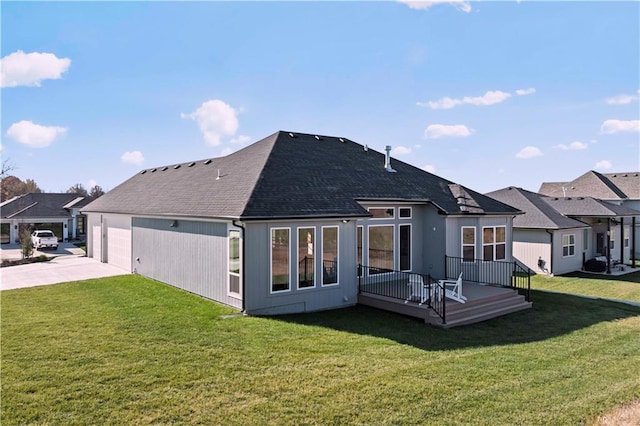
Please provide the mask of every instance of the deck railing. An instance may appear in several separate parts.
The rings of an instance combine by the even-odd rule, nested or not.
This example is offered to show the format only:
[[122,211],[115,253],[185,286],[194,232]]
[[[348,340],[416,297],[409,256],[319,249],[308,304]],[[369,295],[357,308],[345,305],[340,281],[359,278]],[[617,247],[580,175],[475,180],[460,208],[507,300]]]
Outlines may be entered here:
[[[358,272],[359,292],[378,295],[400,300],[407,301],[411,300],[412,290],[409,281],[412,276],[420,276],[422,280],[425,295],[440,294],[444,294],[444,287],[436,280],[432,279],[430,275],[417,274],[412,272],[397,271],[395,270],[358,265]],[[443,297],[439,300],[436,298],[427,297],[423,305],[427,306],[432,309],[442,320],[446,325],[446,317],[445,298]],[[440,287],[439,291],[435,287]]]
[[531,269],[524,268],[515,262],[501,261],[488,261],[477,259],[468,259],[457,257],[445,256],[445,274],[447,279],[457,279],[461,272],[463,275],[463,280],[482,284],[513,288],[524,295],[526,300],[530,302],[530,283]]

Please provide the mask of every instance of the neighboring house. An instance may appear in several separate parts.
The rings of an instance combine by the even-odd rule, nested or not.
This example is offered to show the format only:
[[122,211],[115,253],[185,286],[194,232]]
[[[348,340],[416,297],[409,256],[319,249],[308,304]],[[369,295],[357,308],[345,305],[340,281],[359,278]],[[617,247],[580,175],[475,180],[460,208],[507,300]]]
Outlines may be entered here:
[[[640,172],[606,173],[600,173],[593,171],[589,171],[570,182],[543,182],[538,193],[552,197],[590,197],[637,211],[633,219],[626,218],[627,223],[632,222],[630,229],[635,236],[635,241],[640,241]],[[636,244],[634,255],[636,259],[640,258],[640,244]]]
[[344,138],[285,132],[281,131],[225,157],[145,169],[84,208],[88,218],[88,256],[238,308],[250,314],[276,314],[311,311],[349,306],[357,302],[359,264],[378,270],[412,271],[437,277],[445,277],[445,255],[466,259],[471,266],[478,259],[511,261],[512,219],[520,213],[517,209],[410,165],[390,158],[388,146],[386,155]]
[[45,229],[53,231],[60,241],[65,241],[72,239],[84,238],[86,231],[85,216],[80,213],[80,209],[90,201],[87,197],[79,196],[73,193],[31,193],[15,197],[0,204],[0,225],[2,238],[1,243],[18,242],[21,234],[25,231],[31,232],[36,229]]
[[509,187],[485,194],[517,208],[525,213],[514,218],[513,227],[513,256],[536,272],[542,272],[538,266],[538,259],[542,258],[549,273],[562,274],[582,269],[588,259],[605,257],[608,261],[610,270],[611,265],[619,262],[630,263],[635,260],[633,248],[637,242],[631,235],[632,223],[631,218],[639,212],[628,208],[588,197],[550,197],[515,187]]

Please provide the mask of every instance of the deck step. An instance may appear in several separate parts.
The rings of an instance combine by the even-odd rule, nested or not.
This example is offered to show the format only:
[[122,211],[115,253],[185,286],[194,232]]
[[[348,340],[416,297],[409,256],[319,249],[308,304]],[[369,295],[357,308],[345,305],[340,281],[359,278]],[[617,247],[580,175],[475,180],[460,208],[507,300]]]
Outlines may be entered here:
[[481,322],[531,308],[533,304],[530,302],[523,301],[516,304],[512,304],[494,309],[490,309],[483,311],[478,311],[469,315],[452,318],[447,315],[447,323],[443,325],[441,318],[434,314],[430,315],[429,322],[432,325],[444,328],[449,328]]

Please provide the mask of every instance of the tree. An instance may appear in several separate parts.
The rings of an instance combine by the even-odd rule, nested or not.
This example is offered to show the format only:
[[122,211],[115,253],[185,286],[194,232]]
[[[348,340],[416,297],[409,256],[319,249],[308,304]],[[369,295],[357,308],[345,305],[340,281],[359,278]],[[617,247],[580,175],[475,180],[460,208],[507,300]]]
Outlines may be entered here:
[[1,179],[0,184],[1,187],[0,196],[1,201],[5,201],[14,197],[30,193],[39,193],[43,192],[38,186],[34,180],[28,179],[24,182],[16,176],[7,176]]
[[21,251],[23,259],[29,259],[33,254],[34,249],[31,240],[31,236],[28,230],[24,230],[20,236]]
[[15,169],[15,166],[11,163],[10,159],[4,158],[6,159],[2,159],[2,162],[0,172],[0,178],[5,178],[9,172],[10,172]]
[[92,187],[89,193],[89,197],[93,200],[97,199],[105,193],[103,189],[98,185],[96,185]]
[[70,193],[74,193],[79,195],[77,196],[82,196],[86,197],[89,196],[89,195],[86,189],[82,184],[78,183],[71,187],[65,192]]

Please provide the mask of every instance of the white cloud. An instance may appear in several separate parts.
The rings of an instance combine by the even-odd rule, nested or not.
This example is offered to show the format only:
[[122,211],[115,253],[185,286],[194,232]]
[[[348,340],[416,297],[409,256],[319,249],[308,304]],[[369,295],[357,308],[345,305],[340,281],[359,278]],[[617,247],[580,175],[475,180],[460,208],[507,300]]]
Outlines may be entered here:
[[406,155],[412,152],[411,148],[406,147],[402,146],[397,146],[392,150],[392,154],[395,155]]
[[240,135],[236,137],[231,139],[230,142],[232,144],[244,145],[247,143],[251,140],[251,137],[244,135]]
[[138,165],[142,164],[144,162],[144,158],[141,152],[139,151],[132,151],[130,152],[128,151],[123,154],[122,153],[121,160],[122,162],[131,164]]
[[401,3],[406,4],[409,8],[413,9],[422,10],[427,9],[435,5],[442,4],[449,4],[454,5],[457,9],[467,13],[471,11],[471,6],[469,2],[461,0],[424,0],[426,1],[418,0],[397,0]]
[[421,102],[417,102],[417,105],[423,107],[428,107],[432,109],[450,109],[455,107],[455,106],[467,104],[478,106],[487,106],[503,102],[513,95],[509,93],[505,92],[499,91],[487,91],[483,96],[472,97],[466,96],[460,99],[446,97],[436,101]]
[[516,95],[522,96],[524,95],[528,95],[532,94],[536,92],[536,89],[534,88],[529,88],[527,89],[519,89],[515,91]]
[[239,125],[237,117],[239,112],[221,100],[214,99],[204,102],[200,107],[190,114],[181,114],[181,118],[191,119],[197,122],[206,142],[213,146],[217,146],[221,144],[223,136],[232,136],[237,132]]
[[601,126],[601,133],[608,134],[613,134],[623,132],[640,132],[640,120],[632,120],[626,121],[622,120],[610,119],[603,122]]
[[606,160],[603,160],[596,162],[595,167],[597,169],[603,170],[607,170],[612,168],[612,164],[610,161]]
[[432,124],[427,127],[424,132],[424,137],[427,139],[436,139],[442,137],[466,137],[471,135],[474,131],[466,126],[464,125],[452,125]]
[[518,158],[523,159],[527,159],[541,156],[543,155],[542,151],[538,148],[533,146],[527,146],[523,148],[515,155],[517,159]]
[[19,50],[2,58],[0,62],[0,87],[33,86],[40,86],[41,81],[47,79],[57,79],[61,78],[62,74],[68,70],[71,62],[70,58],[59,58],[55,55],[51,53],[40,53],[36,52],[28,53]]
[[436,169],[434,165],[428,164],[424,166],[421,169],[428,172],[433,174],[434,173],[436,172]]
[[612,105],[620,105],[629,104],[640,99],[640,90],[638,90],[636,94],[623,94],[608,98],[605,100],[607,104]]
[[579,141],[575,141],[568,144],[570,145],[560,144],[553,147],[555,148],[567,151],[568,150],[583,150],[588,148],[588,144]]
[[95,180],[91,179],[88,181],[87,182],[88,188],[90,189],[96,186],[97,184],[97,182]]
[[12,124],[7,131],[6,135],[18,142],[34,148],[39,148],[46,147],[52,144],[59,135],[66,133],[67,128],[56,126],[43,126],[23,119],[22,121]]

